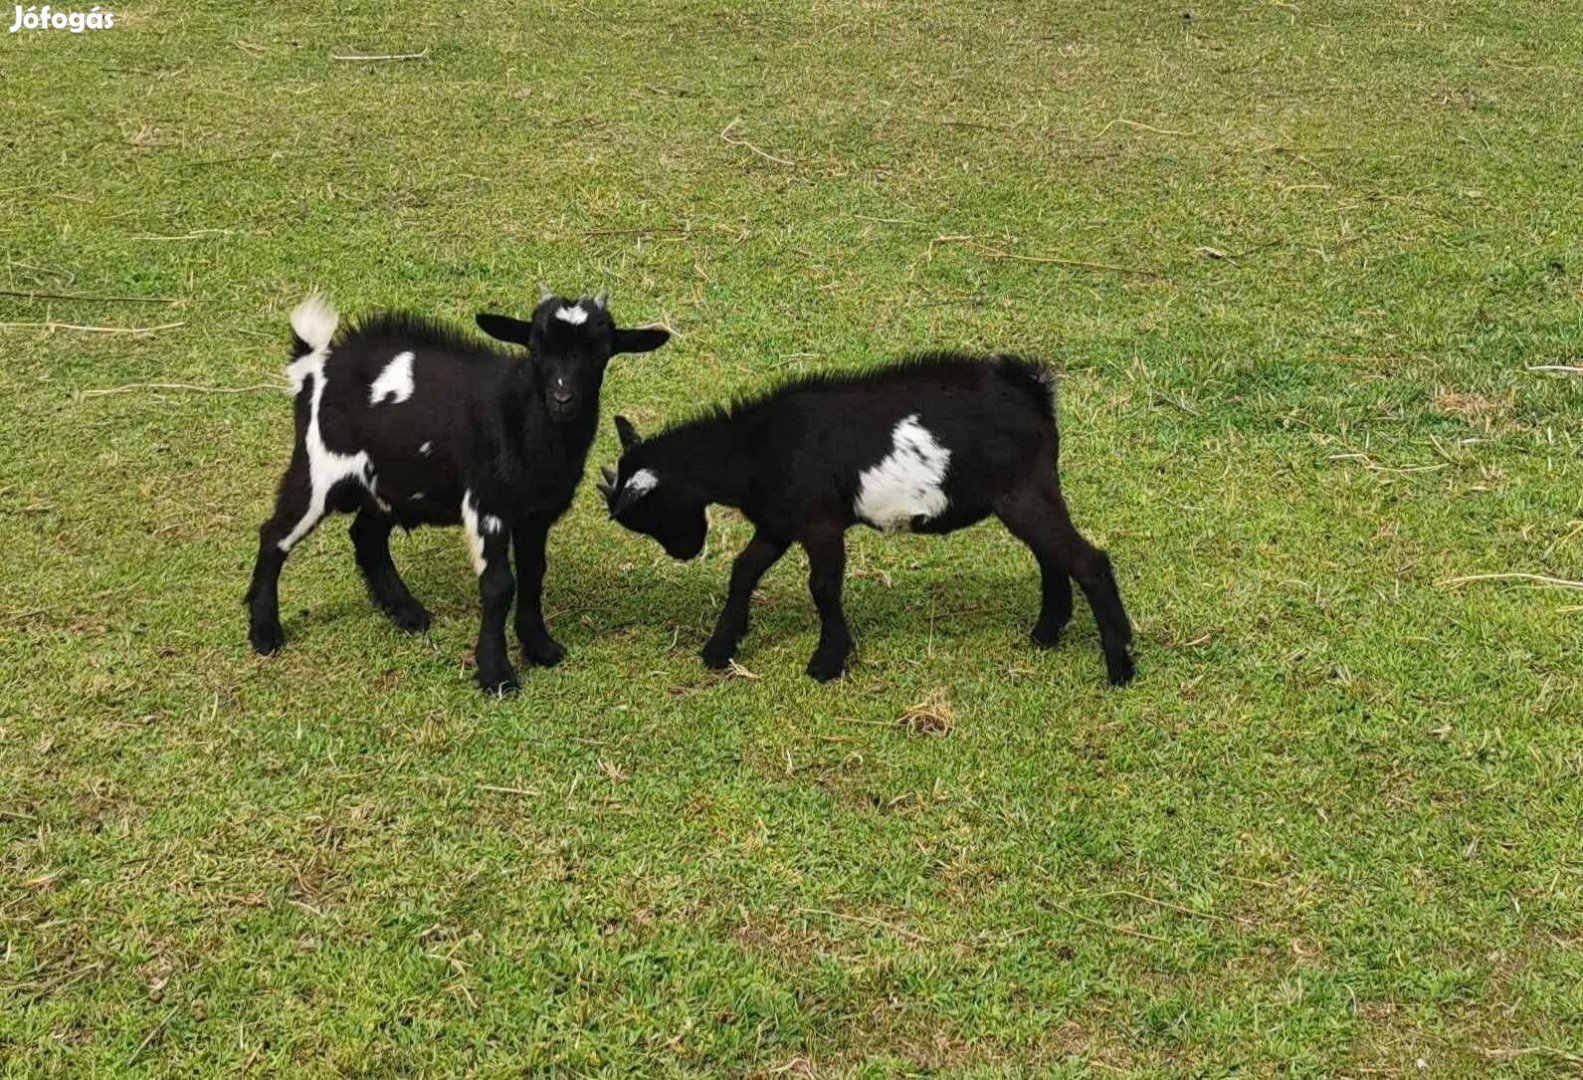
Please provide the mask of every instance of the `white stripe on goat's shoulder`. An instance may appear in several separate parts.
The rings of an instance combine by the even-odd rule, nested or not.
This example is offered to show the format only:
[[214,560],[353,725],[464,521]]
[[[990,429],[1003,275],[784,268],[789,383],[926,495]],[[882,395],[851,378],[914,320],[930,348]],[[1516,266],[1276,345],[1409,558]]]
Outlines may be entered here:
[[919,421],[918,414],[913,414],[899,421],[893,430],[891,451],[880,463],[860,473],[858,493],[854,503],[854,511],[858,518],[885,532],[909,530],[916,518],[933,518],[943,513],[949,503],[943,485],[951,454]]
[[484,572],[487,565],[484,554],[484,540],[480,528],[480,523],[475,499],[470,489],[464,492],[461,504],[461,516],[470,557],[475,574],[481,576]]
[[406,401],[412,396],[414,389],[413,370],[414,352],[404,351],[395,356],[370,386],[370,405],[378,405],[387,403],[398,404]]
[[583,324],[588,319],[588,313],[579,303],[568,306],[562,306],[557,309],[554,315],[555,318],[575,326]]

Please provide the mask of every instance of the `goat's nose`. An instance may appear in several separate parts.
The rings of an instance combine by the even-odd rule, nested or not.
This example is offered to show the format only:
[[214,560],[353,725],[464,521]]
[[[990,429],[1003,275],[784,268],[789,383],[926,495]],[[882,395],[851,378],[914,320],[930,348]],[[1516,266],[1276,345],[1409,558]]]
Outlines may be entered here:
[[571,390],[556,388],[551,391],[550,397],[556,404],[564,406],[573,402],[574,394]]

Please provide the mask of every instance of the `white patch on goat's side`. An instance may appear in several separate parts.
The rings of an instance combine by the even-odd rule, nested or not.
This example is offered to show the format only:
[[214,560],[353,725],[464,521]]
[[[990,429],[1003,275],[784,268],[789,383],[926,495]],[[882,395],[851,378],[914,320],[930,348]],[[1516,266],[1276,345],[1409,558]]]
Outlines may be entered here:
[[407,401],[414,393],[413,367],[414,352],[404,350],[393,358],[370,386],[370,405],[378,405],[387,403],[398,404]]
[[[277,546],[287,554],[324,516],[329,492],[338,483],[347,479],[354,479],[371,491],[369,458],[366,451],[344,454],[330,451],[324,442],[319,419],[320,407],[326,383],[325,368],[328,352],[328,333],[333,333],[333,322],[326,332],[322,324],[300,325],[299,314],[312,302],[312,297],[293,313],[293,329],[304,341],[324,341],[291,365],[290,373],[299,390],[311,379],[310,417],[304,440],[309,466],[310,495],[308,508],[296,526]],[[316,333],[315,339],[310,339],[305,331]]]
[[624,486],[624,490],[630,492],[634,498],[640,497],[649,493],[658,485],[658,478],[651,470],[644,468],[635,472],[628,480]]
[[555,318],[574,326],[584,324],[588,317],[588,312],[579,303],[568,306],[559,307],[554,314]]
[[893,431],[893,449],[880,463],[860,473],[859,491],[854,503],[854,512],[862,520],[885,532],[905,531],[910,529],[915,518],[933,518],[943,513],[949,502],[942,487],[951,455],[919,421],[917,413],[898,421]]
[[487,564],[484,554],[484,539],[480,529],[480,523],[476,504],[472,492],[469,490],[464,493],[461,505],[461,516],[470,557],[475,574],[481,576],[485,571]]
[[418,451],[420,455],[425,457],[429,456],[432,450],[432,442],[426,441],[419,446]]

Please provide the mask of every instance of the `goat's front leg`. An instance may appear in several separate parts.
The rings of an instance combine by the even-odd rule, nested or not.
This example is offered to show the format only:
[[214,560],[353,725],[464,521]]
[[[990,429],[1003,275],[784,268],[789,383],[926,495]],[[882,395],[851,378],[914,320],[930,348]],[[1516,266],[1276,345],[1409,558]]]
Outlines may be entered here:
[[530,664],[547,667],[556,666],[564,657],[565,651],[551,636],[543,620],[542,605],[542,587],[546,566],[546,551],[547,535],[553,521],[540,517],[528,517],[517,520],[513,532],[517,571],[517,605],[515,613],[515,630],[526,659]]
[[763,576],[782,556],[790,545],[785,541],[770,538],[760,529],[733,563],[728,597],[709,640],[702,649],[701,656],[706,667],[718,670],[728,666],[741,639],[748,631],[752,593]]
[[847,658],[852,650],[853,642],[843,610],[841,597],[845,559],[843,530],[838,526],[813,529],[801,539],[810,561],[809,589],[821,619],[821,634],[819,644],[806,669],[807,674],[821,682],[833,680],[845,672]]
[[521,687],[508,655],[505,636],[506,618],[511,606],[514,583],[509,561],[510,536],[498,519],[484,517],[485,526],[468,539],[476,544],[481,606],[481,623],[475,654],[477,682],[486,693],[501,695],[513,693]]

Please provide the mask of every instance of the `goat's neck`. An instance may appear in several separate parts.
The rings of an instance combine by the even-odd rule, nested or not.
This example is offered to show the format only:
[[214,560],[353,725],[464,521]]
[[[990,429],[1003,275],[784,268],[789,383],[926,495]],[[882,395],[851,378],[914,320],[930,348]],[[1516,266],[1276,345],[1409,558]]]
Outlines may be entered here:
[[752,487],[760,463],[753,434],[742,425],[719,418],[706,418],[655,437],[651,458],[663,475],[669,474],[707,502],[740,508]]
[[541,457],[548,455],[581,464],[585,459],[597,430],[598,418],[597,398],[592,408],[582,414],[565,420],[556,420],[549,415],[539,389],[530,379],[522,377],[502,402],[504,426],[518,441],[524,457]]

